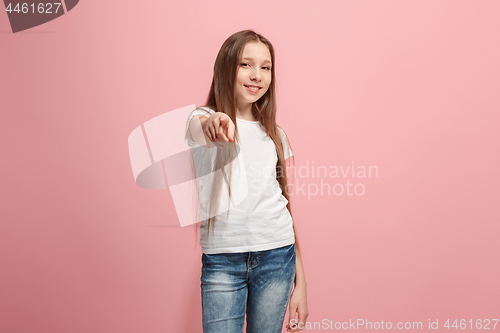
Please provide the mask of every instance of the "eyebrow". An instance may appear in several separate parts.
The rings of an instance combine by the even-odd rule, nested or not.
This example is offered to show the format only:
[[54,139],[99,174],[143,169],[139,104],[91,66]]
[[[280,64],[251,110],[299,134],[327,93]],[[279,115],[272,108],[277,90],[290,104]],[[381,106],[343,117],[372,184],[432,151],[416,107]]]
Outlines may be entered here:
[[[253,58],[247,57],[243,58],[244,59],[249,60],[253,60]],[[267,60],[262,61],[265,63],[271,63],[271,61]]]

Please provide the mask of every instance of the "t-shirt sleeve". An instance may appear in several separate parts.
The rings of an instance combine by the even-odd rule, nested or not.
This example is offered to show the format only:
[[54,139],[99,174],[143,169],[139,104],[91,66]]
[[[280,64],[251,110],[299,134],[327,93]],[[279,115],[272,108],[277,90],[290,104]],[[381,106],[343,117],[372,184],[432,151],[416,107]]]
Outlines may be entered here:
[[292,151],[284,130],[280,127],[278,127],[281,135],[282,145],[283,143],[284,156],[285,160],[294,155]]
[[192,147],[196,147],[200,146],[194,139],[190,130],[190,123],[194,116],[199,115],[203,115],[209,117],[211,116],[211,114],[215,113],[213,110],[207,109],[211,111],[210,112],[205,109],[197,108],[191,112],[188,118],[186,123],[185,136],[185,142],[188,146]]

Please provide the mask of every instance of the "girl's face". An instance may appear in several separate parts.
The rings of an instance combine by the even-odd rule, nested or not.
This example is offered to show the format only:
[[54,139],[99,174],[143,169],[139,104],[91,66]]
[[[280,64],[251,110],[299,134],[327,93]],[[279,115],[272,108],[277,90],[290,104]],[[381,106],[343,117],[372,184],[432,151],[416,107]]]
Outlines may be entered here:
[[267,46],[260,42],[248,42],[244,47],[241,62],[238,67],[235,88],[235,96],[238,105],[251,104],[257,101],[266,93],[269,88],[272,78],[271,65],[272,67],[270,51]]

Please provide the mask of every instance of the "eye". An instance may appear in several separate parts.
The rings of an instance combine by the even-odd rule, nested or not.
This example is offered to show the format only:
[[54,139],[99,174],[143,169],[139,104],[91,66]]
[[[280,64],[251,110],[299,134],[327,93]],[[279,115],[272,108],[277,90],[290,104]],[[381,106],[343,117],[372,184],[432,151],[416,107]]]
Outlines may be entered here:
[[267,66],[264,66],[266,67],[262,67],[268,70],[272,69],[271,68]]
[[250,64],[247,63],[241,63],[241,66],[248,65]]

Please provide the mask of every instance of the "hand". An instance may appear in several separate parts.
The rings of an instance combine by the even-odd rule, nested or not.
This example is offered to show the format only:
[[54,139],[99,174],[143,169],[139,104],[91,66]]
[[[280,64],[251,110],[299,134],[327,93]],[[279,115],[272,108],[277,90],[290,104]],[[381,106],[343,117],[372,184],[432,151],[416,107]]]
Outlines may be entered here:
[[235,127],[233,122],[230,117],[226,114],[222,112],[215,112],[205,121],[202,127],[203,132],[209,139],[212,142],[218,147],[223,147],[223,145],[217,142],[234,142],[234,131]]
[[[288,332],[296,332],[301,330],[305,328],[306,320],[309,314],[307,303],[307,295],[305,286],[298,286],[296,285],[292,293],[291,298],[289,304],[289,323],[286,327]],[[298,321],[296,316],[298,313]]]

